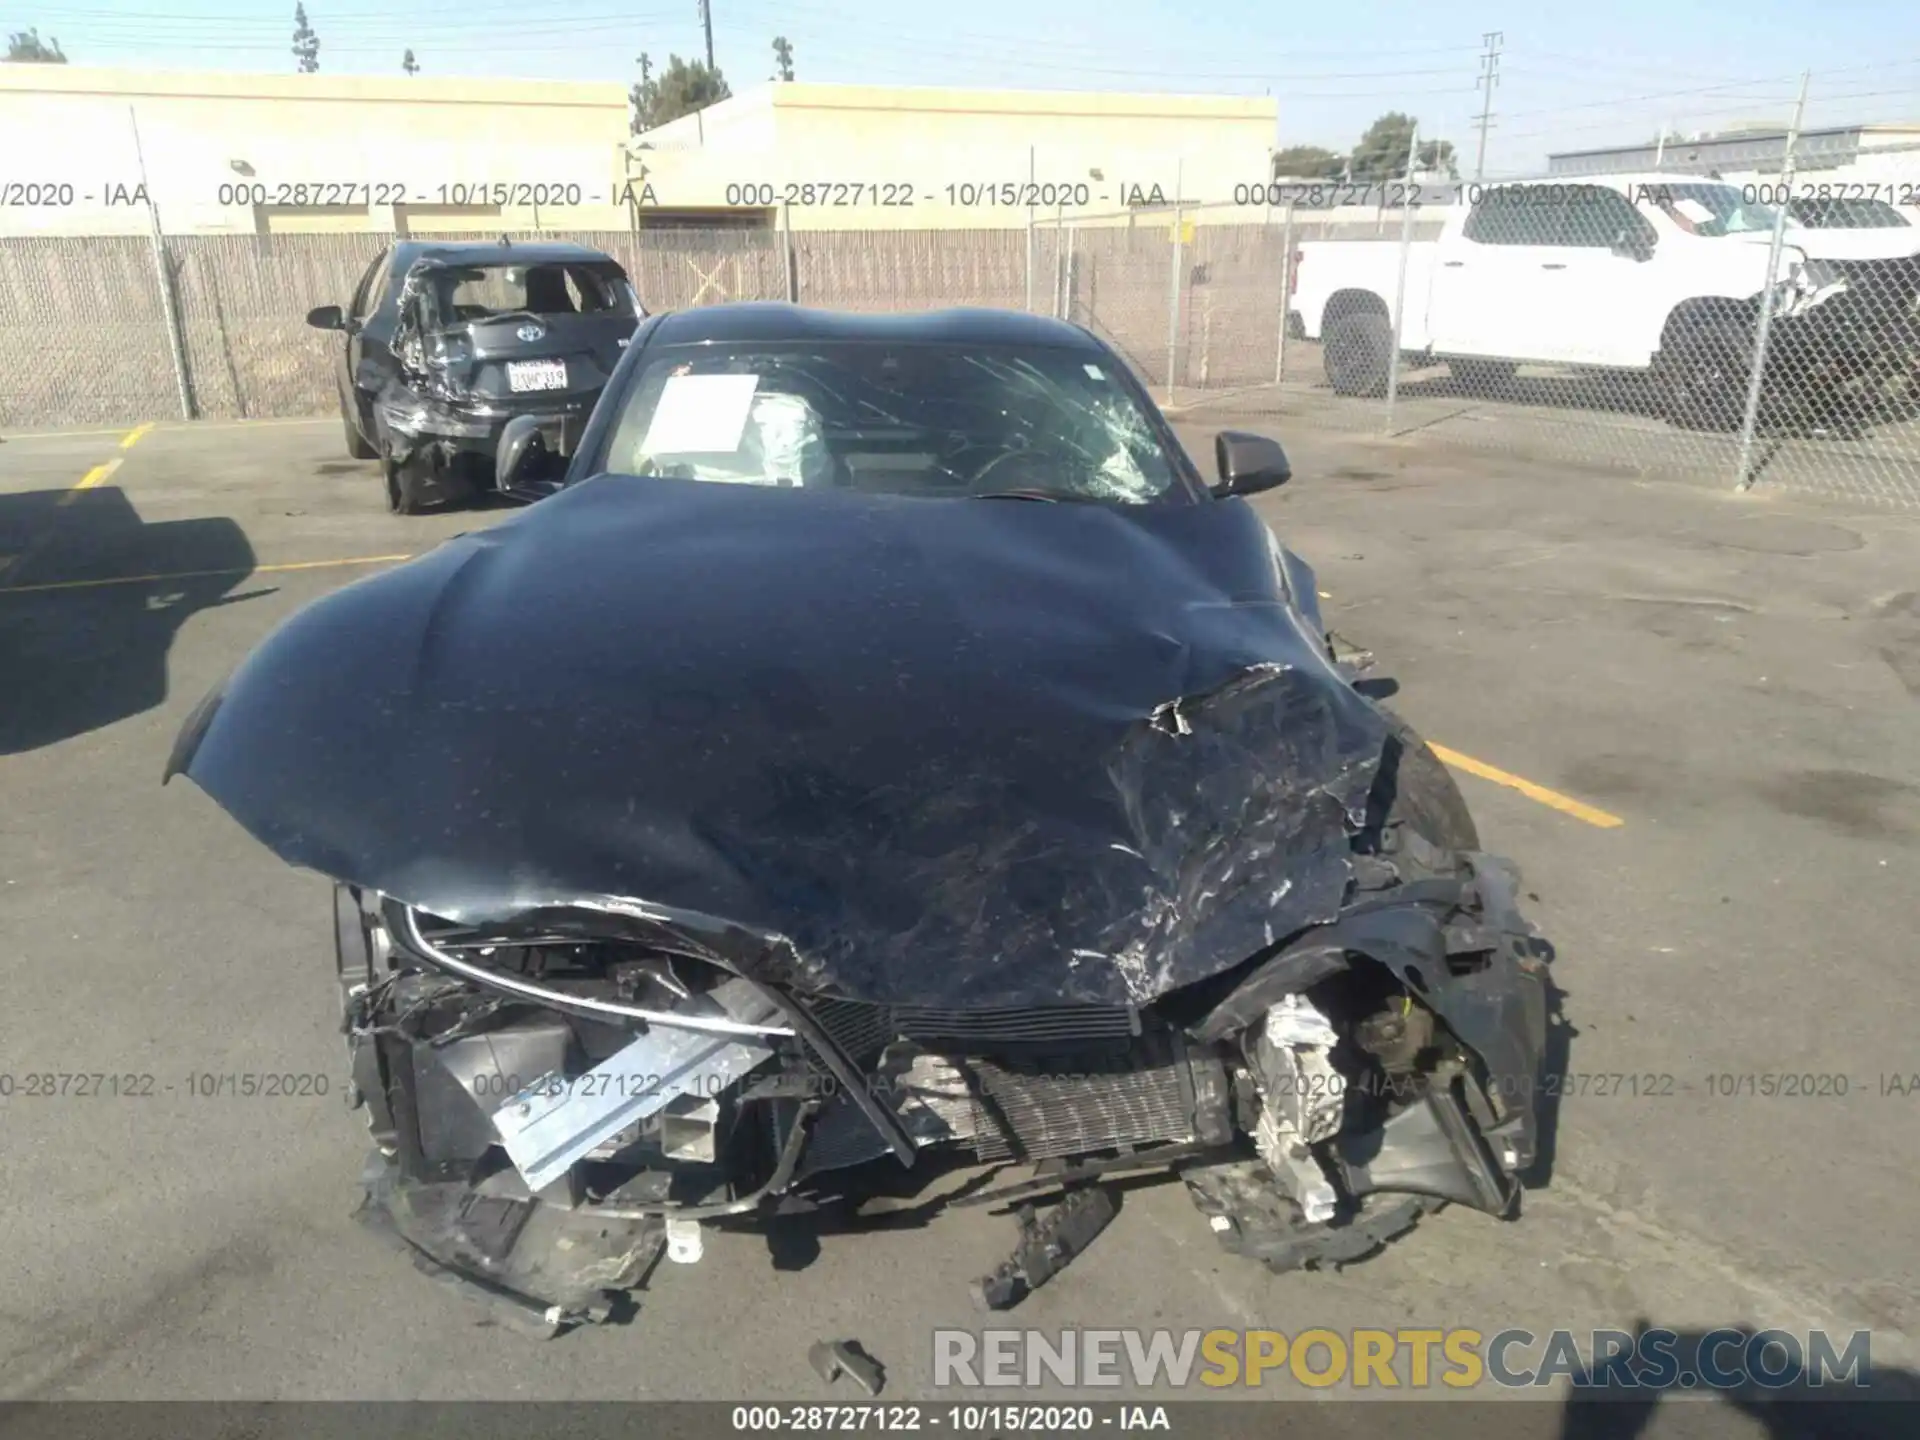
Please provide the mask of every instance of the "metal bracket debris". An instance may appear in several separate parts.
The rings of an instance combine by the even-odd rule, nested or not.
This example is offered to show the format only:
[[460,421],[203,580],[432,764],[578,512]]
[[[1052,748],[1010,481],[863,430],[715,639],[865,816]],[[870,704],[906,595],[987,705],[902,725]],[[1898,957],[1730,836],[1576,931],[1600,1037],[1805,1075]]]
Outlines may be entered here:
[[1100,1179],[1128,1172],[1161,1170],[1195,1160],[1222,1158],[1233,1153],[1233,1147],[1202,1141],[1169,1144],[1098,1160],[1074,1162],[1062,1161],[1044,1163],[1032,1178],[970,1195],[962,1195],[948,1201],[948,1209],[1001,1205],[1020,1200],[1030,1201],[1056,1191],[1068,1191]]
[[817,1373],[830,1384],[843,1374],[847,1375],[870,1397],[879,1395],[884,1385],[884,1369],[855,1341],[823,1341],[811,1345],[808,1354],[809,1362]]
[[1096,1187],[1074,1191],[1037,1221],[1032,1206],[1023,1205],[1017,1210],[1022,1236],[1011,1257],[992,1273],[973,1282],[971,1289],[976,1305],[995,1311],[1010,1309],[1077,1258],[1113,1219],[1118,1210],[1109,1192]]

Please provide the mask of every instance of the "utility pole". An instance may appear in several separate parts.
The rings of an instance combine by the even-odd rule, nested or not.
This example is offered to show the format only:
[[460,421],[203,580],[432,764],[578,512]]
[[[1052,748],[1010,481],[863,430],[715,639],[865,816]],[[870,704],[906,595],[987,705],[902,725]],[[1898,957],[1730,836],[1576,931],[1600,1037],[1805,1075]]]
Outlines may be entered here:
[[714,57],[710,0],[698,0],[699,14],[704,29],[706,62],[709,73],[714,70]]
[[1476,182],[1482,179],[1488,129],[1490,124],[1493,91],[1498,79],[1498,65],[1503,32],[1486,32],[1482,37],[1487,49],[1481,58],[1482,70],[1476,82],[1477,87],[1485,90],[1482,110],[1478,120],[1479,133],[1474,178]]

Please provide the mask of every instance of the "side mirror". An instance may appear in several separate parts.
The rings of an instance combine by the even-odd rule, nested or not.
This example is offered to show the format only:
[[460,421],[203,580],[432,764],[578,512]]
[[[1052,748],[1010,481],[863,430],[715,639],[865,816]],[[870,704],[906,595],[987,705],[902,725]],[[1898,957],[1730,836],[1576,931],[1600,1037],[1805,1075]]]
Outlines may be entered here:
[[325,305],[310,310],[306,317],[306,322],[310,327],[322,330],[339,331],[347,328],[344,314],[340,305]]
[[1268,437],[1242,432],[1222,431],[1215,436],[1216,470],[1220,480],[1209,491],[1217,498],[1251,494],[1273,489],[1291,478],[1290,462],[1278,442]]
[[556,458],[550,450],[538,419],[530,415],[519,415],[509,420],[502,431],[495,457],[495,487],[503,494],[528,492],[554,480]]

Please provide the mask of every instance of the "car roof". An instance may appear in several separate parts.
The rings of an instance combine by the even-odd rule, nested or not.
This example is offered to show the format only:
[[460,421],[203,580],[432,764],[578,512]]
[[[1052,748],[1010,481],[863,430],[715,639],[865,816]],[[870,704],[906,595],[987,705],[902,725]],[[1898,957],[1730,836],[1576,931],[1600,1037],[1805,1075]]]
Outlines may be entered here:
[[965,307],[913,313],[854,313],[771,302],[738,302],[689,309],[662,315],[649,345],[745,340],[754,341],[808,340],[1049,346],[1101,354],[1101,346],[1086,331],[1063,321],[1013,310]]
[[497,241],[469,242],[409,241],[396,246],[396,262],[407,267],[425,261],[470,265],[536,264],[570,262],[606,262],[613,258],[599,250],[569,242],[547,241],[501,243]]

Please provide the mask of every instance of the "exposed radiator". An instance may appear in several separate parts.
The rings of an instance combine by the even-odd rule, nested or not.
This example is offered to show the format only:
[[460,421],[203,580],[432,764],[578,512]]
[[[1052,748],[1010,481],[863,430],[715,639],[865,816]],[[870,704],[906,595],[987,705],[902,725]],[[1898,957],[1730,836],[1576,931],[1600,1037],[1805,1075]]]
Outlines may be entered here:
[[978,1101],[974,1145],[982,1159],[1041,1158],[1079,1154],[1124,1144],[1195,1139],[1191,1097],[1184,1075],[1173,1065],[1076,1079],[1023,1075],[980,1062],[972,1066],[984,1093]]
[[[1192,1055],[1163,1034],[1138,1040],[1129,1056],[1093,1065],[1013,1066],[978,1058],[952,1058],[926,1053],[890,1053],[881,1073],[885,1092],[915,1130],[913,1111],[920,1110],[937,1119],[951,1138],[970,1144],[984,1160],[1035,1159],[1082,1154],[1127,1145],[1192,1141],[1216,1126],[1202,1124],[1196,1112],[1224,1102],[1224,1074],[1210,1057]],[[1195,1069],[1204,1072],[1197,1088]]]

